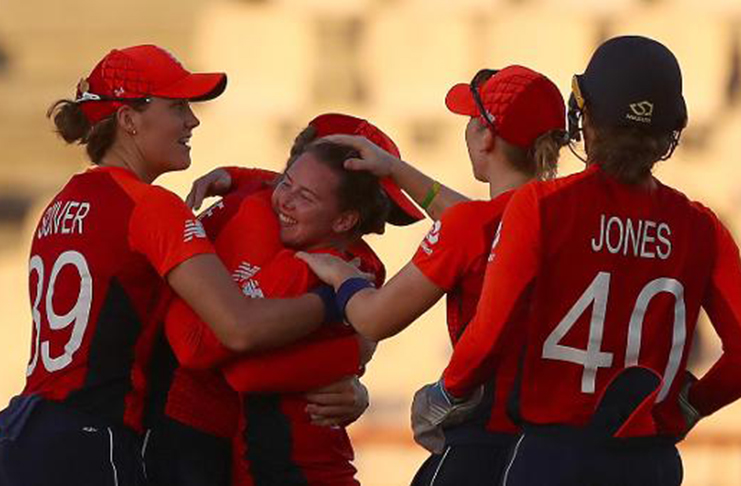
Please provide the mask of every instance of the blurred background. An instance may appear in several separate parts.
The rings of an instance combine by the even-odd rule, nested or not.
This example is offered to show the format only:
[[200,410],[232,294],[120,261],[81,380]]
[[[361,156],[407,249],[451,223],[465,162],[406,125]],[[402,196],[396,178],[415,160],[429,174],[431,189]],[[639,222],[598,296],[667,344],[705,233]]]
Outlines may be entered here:
[[[582,72],[594,48],[607,37],[630,33],[655,37],[674,50],[683,68],[690,122],[674,157],[657,168],[659,178],[712,207],[738,236],[741,228],[741,191],[737,155],[741,134],[741,0],[128,0],[124,2],[81,0],[0,0],[0,407],[22,389],[29,352],[31,321],[27,292],[27,264],[30,236],[42,207],[71,175],[87,167],[81,148],[66,146],[55,136],[44,112],[54,100],[74,96],[75,86],[111,48],[150,42],[167,47],[191,70],[227,71],[230,84],[221,99],[194,107],[202,122],[193,139],[193,166],[187,172],[166,176],[157,182],[184,196],[192,179],[218,165],[236,164],[281,170],[294,135],[319,112],[342,111],[369,119],[393,136],[406,160],[471,197],[485,198],[486,188],[472,179],[463,137],[466,119],[446,112],[443,100],[448,88],[457,82],[468,81],[479,68],[521,63],[548,74],[568,97],[571,74]],[[443,308],[440,304],[401,335],[381,345],[364,379],[371,392],[371,409],[352,427],[359,478],[366,486],[407,484],[427,454],[412,442],[407,418],[412,392],[438,377],[450,353],[445,329]],[[703,421],[681,447],[685,463],[685,485],[741,485],[741,406],[732,406]],[[403,229],[393,228],[371,242],[393,273],[407,262],[429,227],[427,222]],[[703,319],[692,361],[692,368],[702,373],[720,352],[712,327]],[[565,150],[560,173],[567,174],[580,169],[582,165]]]

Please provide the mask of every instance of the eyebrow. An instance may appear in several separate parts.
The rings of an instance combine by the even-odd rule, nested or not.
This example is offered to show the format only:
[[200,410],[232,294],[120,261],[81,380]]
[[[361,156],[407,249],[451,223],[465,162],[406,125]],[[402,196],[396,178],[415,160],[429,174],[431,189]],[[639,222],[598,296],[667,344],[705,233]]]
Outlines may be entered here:
[[[310,194],[313,198],[317,200],[321,200],[322,198],[316,193],[310,189],[305,187],[306,186],[299,186],[299,190],[306,193]],[[293,179],[288,172],[289,171],[287,171],[283,174],[285,178],[289,180],[289,182],[294,183]]]

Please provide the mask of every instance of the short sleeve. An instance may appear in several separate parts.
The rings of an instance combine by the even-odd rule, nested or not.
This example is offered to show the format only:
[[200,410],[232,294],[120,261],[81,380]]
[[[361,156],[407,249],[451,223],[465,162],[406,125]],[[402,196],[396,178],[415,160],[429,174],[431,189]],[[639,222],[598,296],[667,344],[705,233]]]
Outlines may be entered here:
[[145,196],[138,200],[130,220],[129,233],[129,242],[133,250],[140,252],[145,256],[160,275],[164,276],[176,266],[198,254],[213,253],[214,249],[208,239],[202,225],[179,197],[162,188],[152,187]]
[[460,203],[446,210],[440,219],[434,223],[415,253],[412,261],[423,274],[439,287],[447,291],[452,289],[466,271],[478,254],[471,251],[470,246],[478,240],[470,237],[470,226],[471,222],[467,216],[470,203]]
[[232,179],[232,190],[246,191],[250,192],[259,190],[268,186],[277,180],[280,174],[276,172],[268,170],[255,168],[247,168],[233,166],[229,167],[224,167]]

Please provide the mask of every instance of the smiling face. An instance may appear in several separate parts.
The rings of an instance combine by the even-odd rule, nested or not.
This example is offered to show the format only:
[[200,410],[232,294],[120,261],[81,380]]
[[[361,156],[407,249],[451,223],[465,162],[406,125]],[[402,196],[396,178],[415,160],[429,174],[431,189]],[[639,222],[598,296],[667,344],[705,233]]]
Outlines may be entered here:
[[330,246],[348,230],[347,225],[348,211],[341,211],[337,193],[340,181],[339,176],[325,164],[320,162],[313,153],[304,153],[285,171],[273,193],[272,200],[273,208],[278,216],[280,224],[280,234],[283,244],[292,248],[306,250]]
[[157,98],[153,98],[144,111],[131,111],[134,119],[132,137],[141,156],[147,165],[147,171],[155,176],[170,171],[183,170],[189,167],[191,161],[189,144],[192,130],[200,124],[193,112],[187,100],[180,100]]

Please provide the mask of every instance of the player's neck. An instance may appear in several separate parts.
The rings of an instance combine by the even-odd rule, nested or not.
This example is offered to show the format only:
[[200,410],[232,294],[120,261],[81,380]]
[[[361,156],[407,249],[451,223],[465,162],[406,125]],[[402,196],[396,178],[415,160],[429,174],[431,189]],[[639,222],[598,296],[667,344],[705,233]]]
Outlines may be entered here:
[[101,162],[100,166],[122,167],[131,171],[143,182],[150,184],[156,179],[159,174],[148,169],[146,161],[141,156],[138,147],[115,143],[106,153]]
[[493,167],[490,171],[488,179],[489,183],[489,189],[490,199],[493,199],[503,193],[517,188],[530,181],[531,179],[529,176],[519,171],[509,168],[497,170]]

